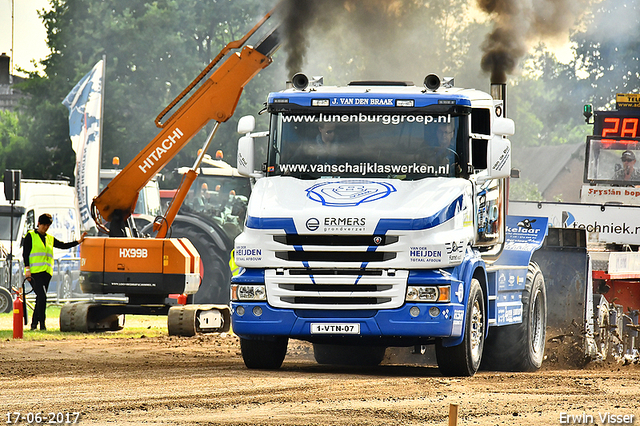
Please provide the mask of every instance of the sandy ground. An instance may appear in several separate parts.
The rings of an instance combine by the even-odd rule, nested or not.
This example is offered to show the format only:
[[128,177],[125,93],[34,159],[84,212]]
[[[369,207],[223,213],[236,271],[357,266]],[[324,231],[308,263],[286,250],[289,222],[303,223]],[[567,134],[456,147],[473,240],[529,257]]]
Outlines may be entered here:
[[315,363],[310,345],[292,340],[283,367],[276,371],[258,371],[245,369],[240,353],[238,338],[232,335],[205,335],[188,338],[161,336],[157,337],[72,339],[39,341],[7,340],[0,342],[0,357],[3,367],[0,421],[15,420],[13,413],[43,413],[43,423],[55,424],[69,413],[79,413],[78,424],[223,425],[448,425],[449,404],[458,404],[458,425],[547,425],[572,424],[570,416],[579,416],[590,424],[608,424],[599,418],[609,413],[622,425],[625,417],[639,425],[640,408],[638,403],[640,366],[612,363],[586,366],[582,369],[569,369],[547,364],[537,373],[508,373],[480,372],[472,378],[445,378],[435,367],[418,364],[398,365],[389,360],[379,367],[365,369],[322,366]]

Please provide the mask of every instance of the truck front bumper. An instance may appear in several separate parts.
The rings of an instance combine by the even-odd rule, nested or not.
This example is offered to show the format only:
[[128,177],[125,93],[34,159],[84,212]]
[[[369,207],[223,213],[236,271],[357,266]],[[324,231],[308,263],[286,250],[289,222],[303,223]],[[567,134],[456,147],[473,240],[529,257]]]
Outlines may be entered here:
[[[265,302],[231,302],[233,333],[245,338],[283,336],[310,341],[322,341],[328,338],[363,339],[370,338],[398,340],[398,346],[402,345],[399,341],[416,340],[428,340],[434,338],[458,337],[462,334],[464,315],[462,304],[408,303],[397,309],[375,310],[298,310],[273,308]],[[335,325],[352,331],[350,332],[331,331],[332,327],[324,327],[327,331],[322,333],[312,332],[312,325]],[[358,334],[353,333],[354,328],[359,330]],[[343,327],[356,324],[356,327]]]

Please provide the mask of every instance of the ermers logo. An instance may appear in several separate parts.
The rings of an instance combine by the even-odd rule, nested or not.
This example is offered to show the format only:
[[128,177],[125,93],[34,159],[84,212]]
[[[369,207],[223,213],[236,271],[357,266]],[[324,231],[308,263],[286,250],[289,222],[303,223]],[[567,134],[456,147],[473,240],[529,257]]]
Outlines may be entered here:
[[343,217],[326,217],[323,221],[323,232],[363,232],[367,230],[365,226],[366,222],[365,218]]
[[340,207],[357,206],[363,203],[376,201],[389,196],[392,192],[396,192],[395,187],[389,183],[364,180],[345,180],[343,181],[324,182],[314,185],[306,190],[308,198],[325,206],[335,206]]
[[122,258],[146,258],[148,257],[148,253],[147,249],[137,249],[133,248],[129,249],[125,248],[120,248],[119,251],[119,257]]
[[311,218],[306,221],[306,228],[310,231],[316,231],[319,227],[319,220],[316,218]]
[[365,222],[366,222],[365,218],[340,218],[328,217],[324,219],[324,225],[327,226],[365,226]]
[[151,152],[143,162],[143,164],[139,164],[138,166],[141,171],[146,174],[149,169],[158,161],[175,145],[176,141],[180,139],[184,135],[182,131],[177,127],[176,127],[173,132],[156,147],[154,151]]

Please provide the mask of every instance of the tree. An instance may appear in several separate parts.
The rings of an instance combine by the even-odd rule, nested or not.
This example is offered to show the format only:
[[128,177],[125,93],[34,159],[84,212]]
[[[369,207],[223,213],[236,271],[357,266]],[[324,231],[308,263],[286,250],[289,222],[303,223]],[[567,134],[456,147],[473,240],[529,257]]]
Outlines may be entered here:
[[15,166],[20,164],[23,157],[27,156],[27,141],[24,135],[24,130],[20,127],[19,112],[14,112],[0,110],[0,170],[20,168]]
[[587,73],[585,93],[596,106],[605,107],[615,99],[615,93],[639,92],[640,83],[640,0],[604,0],[597,3],[583,25],[584,30],[577,32],[572,36],[572,41],[577,44],[574,66],[575,70]]
[[[105,55],[107,59],[105,85],[102,156],[103,166],[109,167],[113,156],[119,156],[123,164],[127,164],[159,131],[153,124],[156,115],[196,77],[226,43],[243,35],[266,10],[265,4],[254,0],[220,0],[208,2],[193,0],[162,0],[151,2],[140,0],[51,0],[52,10],[41,14],[47,30],[50,56],[42,62],[44,77],[33,72],[20,89],[30,95],[25,109],[31,117],[27,132],[34,154],[38,154],[37,165],[24,175],[44,178],[53,177],[60,173],[72,176],[75,155],[71,149],[68,133],[68,112],[61,102],[74,85]],[[234,124],[219,132],[217,140],[223,148],[235,151]],[[198,135],[180,156],[193,159],[204,138]],[[188,161],[179,157],[174,163],[184,165]],[[245,101],[239,109],[248,109]],[[248,90],[250,96],[256,92]]]
[[575,76],[572,66],[560,63],[554,55],[546,50],[544,45],[538,45],[532,54],[524,59],[523,75],[514,79],[510,89],[507,107],[509,116],[517,122],[517,133],[511,138],[514,143],[524,146],[539,146],[582,143],[591,130],[586,124],[582,115],[583,95],[580,82]]

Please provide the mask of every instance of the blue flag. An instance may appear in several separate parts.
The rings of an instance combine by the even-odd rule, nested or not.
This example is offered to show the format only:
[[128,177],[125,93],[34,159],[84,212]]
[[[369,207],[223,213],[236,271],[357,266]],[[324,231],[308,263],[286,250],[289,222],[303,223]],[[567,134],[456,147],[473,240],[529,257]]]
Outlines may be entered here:
[[92,200],[98,193],[99,185],[100,157],[101,153],[100,122],[102,114],[103,59],[94,66],[92,70],[81,79],[62,102],[69,110],[69,127],[72,146],[76,154],[75,185],[78,198],[78,204],[83,230],[88,230],[95,225],[90,214],[90,208]]

